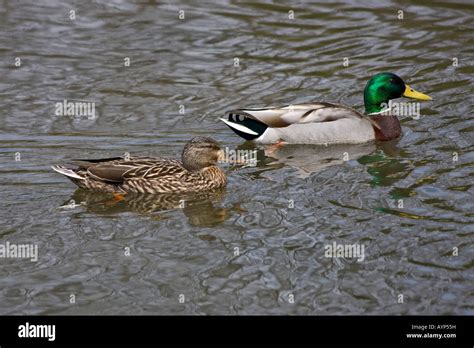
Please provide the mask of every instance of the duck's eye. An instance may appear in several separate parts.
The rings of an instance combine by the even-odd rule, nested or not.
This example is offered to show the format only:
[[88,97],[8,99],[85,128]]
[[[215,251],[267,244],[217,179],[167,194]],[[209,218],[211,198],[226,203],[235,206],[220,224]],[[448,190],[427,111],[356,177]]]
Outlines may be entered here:
[[380,92],[385,92],[386,91],[386,87],[384,86],[380,86],[379,89]]

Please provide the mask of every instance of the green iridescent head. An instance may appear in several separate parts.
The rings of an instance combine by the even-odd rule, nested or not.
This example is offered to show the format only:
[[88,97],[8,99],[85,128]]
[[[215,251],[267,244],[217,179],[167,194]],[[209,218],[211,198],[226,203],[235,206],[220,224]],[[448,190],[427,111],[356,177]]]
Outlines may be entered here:
[[366,114],[375,113],[382,111],[383,105],[387,105],[390,100],[402,97],[402,96],[419,100],[432,100],[432,98],[422,93],[416,91],[405,83],[400,77],[392,73],[384,72],[373,76],[368,82],[364,91],[364,101]]

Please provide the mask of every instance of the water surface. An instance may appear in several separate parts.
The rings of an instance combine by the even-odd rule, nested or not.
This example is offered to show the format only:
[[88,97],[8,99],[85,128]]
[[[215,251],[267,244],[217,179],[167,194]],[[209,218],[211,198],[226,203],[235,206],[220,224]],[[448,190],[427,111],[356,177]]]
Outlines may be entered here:
[[[474,6],[462,1],[437,1],[415,4],[411,1],[367,2],[364,7],[357,1],[324,2],[214,1],[157,2],[153,1],[100,1],[92,3],[50,0],[3,2],[0,6],[0,50],[2,78],[0,84],[0,179],[2,190],[0,242],[38,244],[39,260],[0,259],[0,314],[473,314],[473,130],[473,40]],[[339,102],[362,109],[362,91],[370,75],[387,70],[402,76],[411,86],[434,97],[432,102],[421,104],[421,119],[404,118],[402,139],[388,143],[338,147],[290,146],[275,152],[244,142],[218,120],[226,109],[321,101]],[[212,136],[230,149],[258,149],[257,167],[225,166],[230,179],[226,191],[188,199],[183,209],[176,198],[131,197],[119,203],[105,195],[76,191],[72,183],[50,170],[49,166],[74,158],[118,156],[125,153],[177,157],[186,141],[196,135]],[[55,103],[65,99],[95,102],[95,118],[55,115]],[[324,246],[333,243],[365,245],[365,261],[324,257]],[[79,206],[59,208],[72,200]],[[15,67],[15,57],[21,58],[21,67]],[[346,151],[350,161],[342,161]]]

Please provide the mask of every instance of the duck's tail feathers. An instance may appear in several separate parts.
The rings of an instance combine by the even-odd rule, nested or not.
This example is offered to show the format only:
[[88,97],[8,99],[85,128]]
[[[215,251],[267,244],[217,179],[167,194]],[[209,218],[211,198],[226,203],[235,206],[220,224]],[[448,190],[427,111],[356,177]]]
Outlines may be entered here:
[[80,180],[84,180],[85,178],[79,175],[74,171],[65,167],[57,165],[55,166],[51,166],[52,169],[57,172],[70,178],[78,179]]
[[228,119],[220,118],[221,122],[222,121],[238,135],[243,138],[247,140],[252,140],[256,139],[262,135],[268,127],[268,126],[261,122],[250,118],[243,115],[233,114],[231,111],[228,115]]

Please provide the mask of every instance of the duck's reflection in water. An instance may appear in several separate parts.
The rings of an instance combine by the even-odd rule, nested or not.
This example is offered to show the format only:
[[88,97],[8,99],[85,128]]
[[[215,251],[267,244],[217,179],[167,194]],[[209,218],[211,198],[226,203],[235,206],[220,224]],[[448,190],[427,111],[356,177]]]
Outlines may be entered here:
[[258,167],[262,167],[270,166],[276,169],[284,165],[297,169],[300,176],[305,177],[313,173],[317,173],[328,167],[342,164],[347,161],[352,160],[358,160],[379,150],[382,157],[397,157],[399,152],[397,145],[398,141],[389,141],[391,142],[377,143],[334,145],[325,146],[321,145],[285,145],[277,147],[273,145],[266,145],[258,147],[248,142],[241,145],[238,149],[253,149],[257,151]]
[[82,206],[89,212],[102,215],[111,215],[129,212],[137,213],[155,219],[162,219],[165,212],[176,210],[181,210],[187,218],[190,225],[204,227],[216,226],[228,219],[230,215],[230,209],[224,208],[220,206],[225,193],[225,189],[189,194],[161,194],[157,195],[147,194],[128,194],[121,196],[114,196],[110,194],[77,189],[68,201],[63,204],[60,208],[65,209]]
[[375,144],[363,144],[361,145],[338,145],[334,146],[298,145],[284,146],[276,150],[264,148],[266,156],[275,158],[278,161],[292,167],[297,169],[300,176],[306,176],[312,173],[318,172],[328,167],[341,164],[349,160],[355,160],[376,150]]

